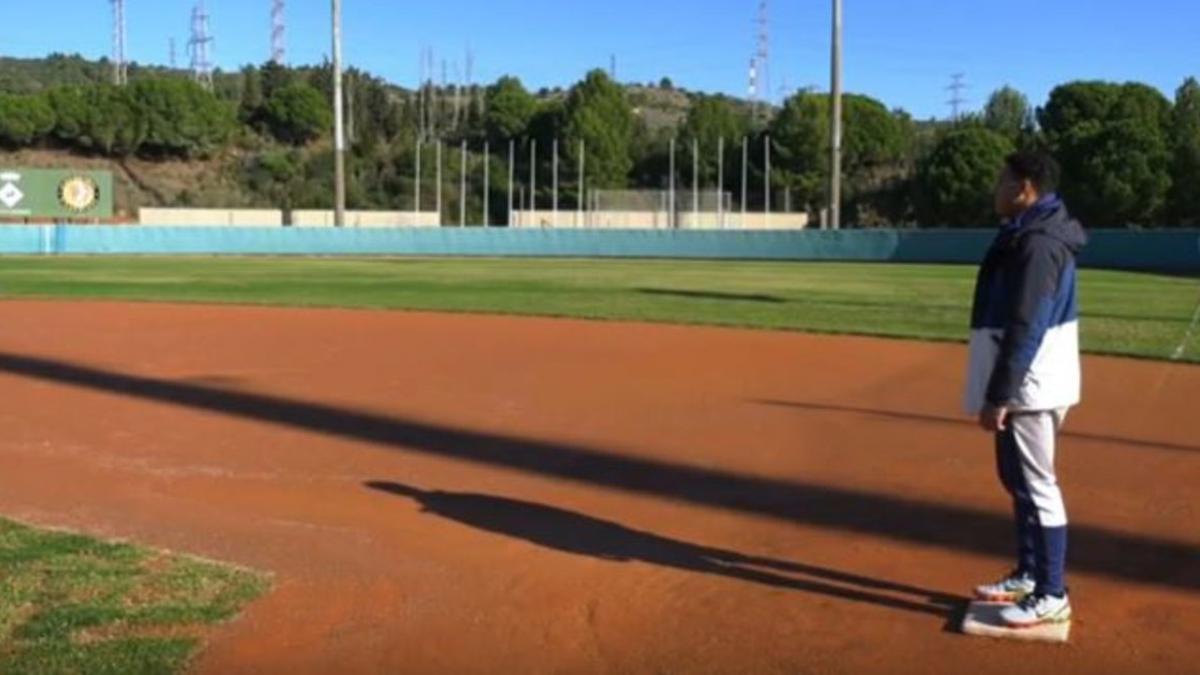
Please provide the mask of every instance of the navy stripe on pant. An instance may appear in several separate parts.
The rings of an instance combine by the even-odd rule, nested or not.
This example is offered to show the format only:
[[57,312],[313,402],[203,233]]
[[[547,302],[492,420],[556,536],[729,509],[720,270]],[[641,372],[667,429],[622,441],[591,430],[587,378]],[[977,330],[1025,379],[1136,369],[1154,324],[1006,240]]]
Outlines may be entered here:
[[1014,412],[1009,418],[1006,430],[996,435],[996,454],[998,471],[1002,484],[1013,500],[1016,529],[1018,570],[1033,577],[1037,584],[1037,593],[1060,596],[1066,593],[1064,576],[1067,545],[1067,515],[1055,471],[1056,437],[1068,411],[1064,410],[1033,412]]

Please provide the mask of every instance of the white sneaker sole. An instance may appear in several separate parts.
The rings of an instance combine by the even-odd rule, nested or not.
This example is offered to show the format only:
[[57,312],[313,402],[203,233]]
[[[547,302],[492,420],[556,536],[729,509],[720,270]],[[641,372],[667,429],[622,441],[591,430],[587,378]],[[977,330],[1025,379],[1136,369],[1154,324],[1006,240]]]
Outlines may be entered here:
[[1014,629],[1027,629],[1036,628],[1041,626],[1058,624],[1070,622],[1072,617],[1070,609],[1069,608],[1052,616],[1030,622],[1016,622],[1005,619],[1002,619],[1006,627]]
[[983,602],[1013,604],[1015,604],[1031,593],[987,593],[976,589],[975,594],[976,599]]

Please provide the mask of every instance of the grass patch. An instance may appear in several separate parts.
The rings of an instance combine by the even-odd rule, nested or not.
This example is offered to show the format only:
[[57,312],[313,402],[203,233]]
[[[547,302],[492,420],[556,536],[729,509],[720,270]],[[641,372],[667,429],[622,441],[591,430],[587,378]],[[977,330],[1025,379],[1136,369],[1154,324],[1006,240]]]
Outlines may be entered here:
[[262,575],[184,556],[171,555],[126,544],[105,542],[75,534],[41,530],[0,519],[0,672],[7,675],[104,674],[165,674],[181,672],[199,647],[204,628],[233,618],[246,604],[266,591],[270,582]]
[[[205,258],[96,258],[7,258],[0,262],[0,297],[162,301],[473,312],[714,325],[956,341],[965,337],[975,271],[971,266],[764,262],[627,260]],[[1160,359],[1171,358],[1185,337],[1200,296],[1200,286],[1195,279],[1148,274],[1086,270],[1080,276],[1085,351]],[[1200,362],[1200,334],[1184,348],[1183,360]]]

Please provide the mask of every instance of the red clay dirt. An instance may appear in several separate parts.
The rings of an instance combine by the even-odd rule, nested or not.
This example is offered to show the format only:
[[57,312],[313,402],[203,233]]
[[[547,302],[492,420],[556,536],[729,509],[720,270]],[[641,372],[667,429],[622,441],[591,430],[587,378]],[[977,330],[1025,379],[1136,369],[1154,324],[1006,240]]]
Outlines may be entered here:
[[200,673],[501,673],[1195,672],[1200,658],[1200,414],[1200,368],[1105,358],[1086,359],[1086,403],[1070,419],[1059,462],[1073,524],[1070,579],[1077,619],[1067,648],[962,637],[953,630],[968,588],[1006,570],[1011,534],[1006,501],[995,478],[990,440],[957,413],[964,348],[954,345],[653,325],[382,312],[95,303],[0,302],[0,515],[221,559],[276,573],[277,586],[236,621],[215,630],[193,669]]

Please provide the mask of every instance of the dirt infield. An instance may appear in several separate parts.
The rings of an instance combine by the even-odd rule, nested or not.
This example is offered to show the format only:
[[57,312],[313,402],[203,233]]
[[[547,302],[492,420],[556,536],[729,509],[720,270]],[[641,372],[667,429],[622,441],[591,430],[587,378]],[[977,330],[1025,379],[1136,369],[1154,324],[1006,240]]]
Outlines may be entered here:
[[153,305],[0,302],[0,514],[224,559],[277,573],[278,588],[214,635],[195,668],[202,673],[424,673],[1195,672],[1200,645],[1200,367],[1088,358],[1086,404],[1069,419],[1060,464],[1073,523],[1070,580],[1078,619],[1068,648],[964,638],[951,629],[971,584],[1006,570],[1011,529],[988,438],[957,414],[964,349],[960,346],[719,329],[407,313]]

